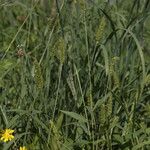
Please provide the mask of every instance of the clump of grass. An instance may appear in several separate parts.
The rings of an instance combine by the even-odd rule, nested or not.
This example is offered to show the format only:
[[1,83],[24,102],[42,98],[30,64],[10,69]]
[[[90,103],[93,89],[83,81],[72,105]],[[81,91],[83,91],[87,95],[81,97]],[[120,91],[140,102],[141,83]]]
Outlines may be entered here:
[[[126,150],[130,149],[135,150],[149,150],[150,122],[149,88],[150,82],[150,78],[149,36],[149,16],[150,4],[148,0],[140,1],[134,1],[128,0],[125,2],[121,1],[105,2],[106,1],[76,0],[65,1],[54,0],[50,1],[46,0],[40,1],[36,0],[16,0],[14,1],[0,1],[0,8],[0,86],[0,130],[10,129],[14,130],[12,138],[7,140],[8,135],[1,134],[0,149],[5,150],[12,150],[21,148],[47,150],[107,150]],[[18,45],[23,45],[23,49],[16,51]]]

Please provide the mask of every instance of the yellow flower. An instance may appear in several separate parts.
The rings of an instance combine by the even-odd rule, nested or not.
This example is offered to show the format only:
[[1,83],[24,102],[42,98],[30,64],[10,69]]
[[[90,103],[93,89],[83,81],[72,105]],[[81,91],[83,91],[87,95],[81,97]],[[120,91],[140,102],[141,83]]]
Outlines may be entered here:
[[5,141],[3,142],[12,141],[10,140],[14,139],[14,136],[11,134],[15,131],[10,129],[6,129],[3,131],[2,132],[0,140]]
[[26,150],[28,149],[24,146],[22,147],[20,147],[19,150]]

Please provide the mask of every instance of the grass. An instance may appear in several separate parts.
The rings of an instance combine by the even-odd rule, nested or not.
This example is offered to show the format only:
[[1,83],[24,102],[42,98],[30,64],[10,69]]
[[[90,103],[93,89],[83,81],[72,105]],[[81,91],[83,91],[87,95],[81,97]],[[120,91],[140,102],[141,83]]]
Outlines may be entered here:
[[36,0],[14,0],[10,1],[6,0],[1,0],[0,3],[0,103],[0,130],[10,129],[14,129],[14,139],[7,142],[0,141],[0,149],[5,150],[12,150],[19,149],[20,146],[24,146],[29,150],[149,150],[150,148],[150,88],[150,31],[150,0],[119,0],[107,2],[104,0],[96,1],[88,0],[64,0],[60,1]]

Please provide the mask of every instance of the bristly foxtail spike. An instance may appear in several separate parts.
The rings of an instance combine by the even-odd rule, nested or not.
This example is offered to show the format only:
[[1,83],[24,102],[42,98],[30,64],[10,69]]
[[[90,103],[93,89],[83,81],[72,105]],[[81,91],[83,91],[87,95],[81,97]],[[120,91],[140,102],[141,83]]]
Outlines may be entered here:
[[36,85],[38,89],[42,89],[43,87],[43,78],[40,65],[37,60],[38,59],[34,59],[34,68],[35,66],[34,71],[34,78]]
[[106,21],[104,17],[101,19],[101,20],[97,30],[96,31],[95,35],[95,39],[97,43],[101,40],[104,34],[104,30],[106,25]]

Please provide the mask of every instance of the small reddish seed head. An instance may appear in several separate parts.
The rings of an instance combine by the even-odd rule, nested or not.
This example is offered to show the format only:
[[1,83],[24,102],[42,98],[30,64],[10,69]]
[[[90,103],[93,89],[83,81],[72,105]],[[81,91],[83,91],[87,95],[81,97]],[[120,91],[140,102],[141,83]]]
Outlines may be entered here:
[[19,57],[23,57],[25,54],[23,50],[23,49],[20,48],[17,52],[17,56]]

